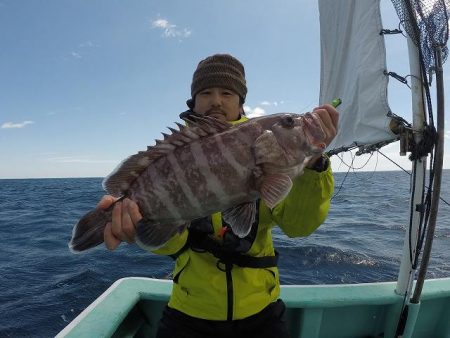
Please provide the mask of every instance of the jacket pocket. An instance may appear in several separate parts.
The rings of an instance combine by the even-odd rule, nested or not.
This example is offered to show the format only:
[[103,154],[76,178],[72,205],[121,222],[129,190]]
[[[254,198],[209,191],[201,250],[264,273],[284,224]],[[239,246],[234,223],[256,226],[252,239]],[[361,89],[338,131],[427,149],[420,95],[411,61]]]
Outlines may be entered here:
[[263,269],[267,272],[266,279],[266,288],[268,292],[272,297],[276,291],[277,293],[278,291],[278,287],[277,289],[278,283],[277,284],[278,279],[277,270],[276,268],[267,268]]

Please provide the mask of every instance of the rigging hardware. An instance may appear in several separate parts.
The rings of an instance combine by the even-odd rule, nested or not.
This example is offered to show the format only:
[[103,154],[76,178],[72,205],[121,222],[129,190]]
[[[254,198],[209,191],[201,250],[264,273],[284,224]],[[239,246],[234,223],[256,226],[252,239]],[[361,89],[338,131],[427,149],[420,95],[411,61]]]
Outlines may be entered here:
[[386,70],[383,71],[384,75],[390,76],[394,78],[400,82],[405,84],[408,85],[408,81],[407,81],[406,77],[403,77],[394,72],[389,72]]
[[392,29],[394,30],[386,29],[382,29],[379,34],[382,35],[397,34],[401,34],[403,33],[402,30],[398,29]]

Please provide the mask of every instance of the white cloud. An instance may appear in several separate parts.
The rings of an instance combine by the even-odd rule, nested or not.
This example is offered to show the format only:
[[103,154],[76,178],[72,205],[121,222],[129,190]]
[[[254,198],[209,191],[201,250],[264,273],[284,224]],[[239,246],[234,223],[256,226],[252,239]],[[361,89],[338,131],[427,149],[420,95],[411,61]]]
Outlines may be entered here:
[[68,55],[68,56],[63,58],[66,60],[70,59],[68,58],[77,59],[81,59],[87,54],[88,50],[99,46],[97,45],[93,42],[89,40],[77,44],[79,45],[73,49]]
[[32,121],[28,121],[28,120],[20,123],[6,122],[2,124],[1,129],[8,129],[19,128],[23,128],[27,125],[35,123]]
[[260,104],[264,106],[273,106],[277,107],[279,105],[284,104],[284,101],[262,101]]
[[165,19],[160,18],[153,21],[152,22],[152,27],[157,29],[161,29],[163,31],[162,36],[166,38],[189,38],[192,33],[189,29],[185,28],[181,29],[176,27],[178,26],[177,25],[170,23],[169,22],[169,21]]
[[80,53],[73,51],[69,54],[74,58],[81,59],[82,57]]
[[88,41],[83,42],[79,44],[79,47],[82,48],[90,48],[95,47],[95,44],[91,41],[88,40]]
[[263,108],[257,107],[253,108],[253,109],[249,106],[244,106],[244,110],[246,114],[247,117],[252,118],[262,116],[267,114],[265,110]]

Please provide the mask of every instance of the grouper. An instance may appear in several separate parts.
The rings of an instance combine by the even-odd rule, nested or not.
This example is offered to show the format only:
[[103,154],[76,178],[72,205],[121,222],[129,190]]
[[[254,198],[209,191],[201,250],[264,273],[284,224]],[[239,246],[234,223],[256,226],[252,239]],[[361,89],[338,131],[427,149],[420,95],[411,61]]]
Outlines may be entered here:
[[[171,134],[164,134],[164,139],[126,159],[102,182],[107,193],[120,199],[128,198],[136,202],[143,217],[136,227],[136,243],[147,250],[156,250],[177,233],[181,233],[192,221],[221,211],[223,219],[237,236],[244,237],[248,234],[255,219],[257,200],[261,199],[269,208],[273,208],[289,193],[294,178],[302,174],[304,167],[311,157],[321,153],[325,147],[325,135],[314,112],[304,114],[282,113],[258,117],[236,125],[213,118],[192,114],[185,118],[185,125],[177,123],[178,129],[170,128]],[[103,243],[105,225],[112,220],[113,205],[106,210],[94,209],[81,218],[74,227],[69,247],[74,252],[83,251]]]

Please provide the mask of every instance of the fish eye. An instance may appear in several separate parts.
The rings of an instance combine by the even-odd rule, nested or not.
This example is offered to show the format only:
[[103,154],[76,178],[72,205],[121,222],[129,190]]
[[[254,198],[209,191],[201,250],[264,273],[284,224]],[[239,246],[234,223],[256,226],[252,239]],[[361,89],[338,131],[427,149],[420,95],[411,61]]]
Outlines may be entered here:
[[281,125],[285,128],[292,129],[294,127],[295,123],[294,119],[291,116],[287,115],[289,116],[284,116],[281,120]]

